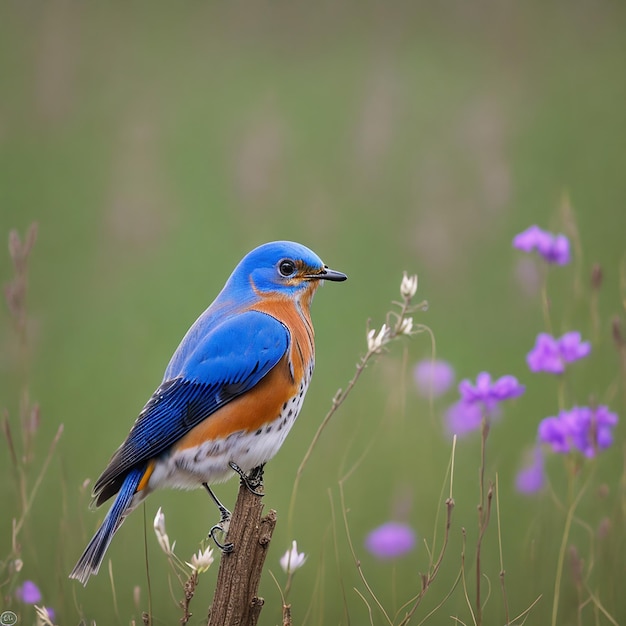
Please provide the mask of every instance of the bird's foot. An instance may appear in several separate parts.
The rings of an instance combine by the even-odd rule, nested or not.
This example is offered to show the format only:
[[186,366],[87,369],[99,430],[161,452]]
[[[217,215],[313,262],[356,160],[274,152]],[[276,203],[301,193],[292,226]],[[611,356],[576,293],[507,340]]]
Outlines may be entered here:
[[225,537],[228,531],[228,523],[230,522],[230,518],[225,521],[221,521],[217,524],[212,527],[209,533],[209,538],[213,540],[217,547],[224,553],[231,553],[234,549],[234,544],[231,542],[227,542],[223,543],[216,537],[216,533],[222,533]]
[[263,481],[264,463],[254,468],[247,475],[234,461],[229,461],[229,465],[233,471],[237,473],[240,477],[241,483],[245,485],[248,490],[253,494],[262,497],[264,493],[257,490],[259,487],[263,487]]
[[220,519],[219,523],[213,526],[210,531],[208,537],[214,541],[216,545],[222,552],[229,553],[233,551],[234,545],[230,542],[223,543],[217,539],[216,534],[218,532],[222,533],[225,538],[227,535],[231,518],[231,513],[219,500],[212,491],[207,483],[203,483],[203,485],[217,506],[220,513]]

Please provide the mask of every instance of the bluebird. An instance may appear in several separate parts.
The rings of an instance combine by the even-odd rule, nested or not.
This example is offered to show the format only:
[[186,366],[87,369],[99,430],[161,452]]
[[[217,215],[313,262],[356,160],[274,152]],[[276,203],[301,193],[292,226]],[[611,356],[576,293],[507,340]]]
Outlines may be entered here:
[[210,489],[210,484],[221,482],[237,473],[244,478],[272,458],[280,448],[300,411],[314,369],[314,333],[310,315],[310,303],[321,280],[344,281],[347,275],[328,268],[314,252],[299,243],[279,241],[262,245],[248,253],[237,266],[217,297],[189,329],[170,360],[161,383],[143,408],[126,438],[94,485],[93,497],[96,507],[115,496],[113,504],[69,576],[84,584],[98,571],[111,540],[127,515],[155,489],[165,487],[188,489],[204,486],[220,508],[223,522],[229,514]]

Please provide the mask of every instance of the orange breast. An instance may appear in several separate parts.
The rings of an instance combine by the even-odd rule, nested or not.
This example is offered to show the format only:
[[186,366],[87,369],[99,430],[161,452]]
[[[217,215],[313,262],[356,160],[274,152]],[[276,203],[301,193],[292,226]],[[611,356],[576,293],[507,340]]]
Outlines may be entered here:
[[178,449],[183,449],[195,447],[207,441],[226,438],[232,433],[244,431],[255,431],[279,416],[283,405],[295,395],[297,388],[290,375],[287,357],[285,356],[253,389],[233,400],[210,416],[191,430],[174,446]]
[[308,376],[313,363],[314,355],[313,329],[309,314],[309,305],[313,290],[310,294],[306,294],[301,311],[292,299],[276,294],[267,295],[260,303],[254,305],[250,309],[266,313],[285,324],[291,335],[290,351],[253,389],[232,401],[217,411],[195,427],[174,446],[179,450],[194,447],[207,441],[226,438],[232,433],[244,431],[256,431],[264,425],[278,418],[285,403],[289,402],[299,391],[301,381]]
[[316,283],[311,283],[312,287],[302,298],[299,306],[291,299],[278,294],[272,294],[251,307],[251,309],[266,313],[283,323],[290,330],[291,338],[290,357],[293,370],[293,375],[297,384],[306,375],[314,360],[314,333],[309,311],[309,307]]

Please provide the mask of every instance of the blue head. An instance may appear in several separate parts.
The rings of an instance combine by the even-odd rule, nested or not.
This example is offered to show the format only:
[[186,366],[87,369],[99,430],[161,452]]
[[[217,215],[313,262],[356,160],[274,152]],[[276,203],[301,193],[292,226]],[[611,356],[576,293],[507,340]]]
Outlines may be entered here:
[[253,250],[244,257],[232,273],[225,286],[212,304],[196,321],[189,330],[172,358],[165,373],[164,380],[177,376],[190,353],[195,349],[199,340],[230,313],[245,310],[266,296],[291,298],[299,300],[302,311],[306,310],[317,287],[322,280],[341,281],[346,280],[346,275],[328,268],[315,253],[301,244],[285,241],[266,243]]
[[316,254],[306,247],[298,243],[286,241],[278,241],[261,245],[246,255],[234,270],[223,291],[230,293],[234,291],[241,295],[248,292],[250,296],[262,297],[270,292],[297,298],[306,293],[313,293],[322,280],[342,281],[347,279],[345,274],[329,269]]

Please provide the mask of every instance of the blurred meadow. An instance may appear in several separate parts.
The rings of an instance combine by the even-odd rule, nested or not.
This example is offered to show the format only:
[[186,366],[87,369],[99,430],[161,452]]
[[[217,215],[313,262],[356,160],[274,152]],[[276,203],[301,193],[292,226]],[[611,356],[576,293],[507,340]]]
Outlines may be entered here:
[[[369,363],[357,385],[323,432],[302,476],[292,520],[287,516],[295,473],[338,388],[345,388],[367,348],[367,327],[380,328],[399,291],[403,271],[420,275],[416,300],[428,299],[429,309],[412,315],[436,337],[436,356],[452,364],[458,381],[485,372],[514,375],[527,388],[524,395],[505,404],[487,442],[485,478],[498,484],[501,550],[495,508],[482,545],[483,624],[507,624],[538,600],[527,615],[527,624],[626,624],[626,472],[626,348],[617,349],[617,329],[626,334],[626,5],[618,2],[372,2],[88,3],[4,1],[0,7],[0,230],[3,241],[37,221],[38,237],[29,259],[26,338],[21,342],[7,305],[0,310],[0,404],[18,450],[24,429],[34,441],[17,468],[4,437],[0,446],[0,609],[16,612],[20,624],[36,623],[34,608],[16,599],[15,592],[27,580],[35,582],[58,624],[130,624],[150,609],[154,624],[178,624],[182,594],[153,535],[152,519],[161,506],[178,556],[188,561],[219,515],[203,491],[154,493],[126,522],[114,539],[100,573],[84,588],[66,577],[108,508],[88,510],[90,488],[156,386],[174,349],[193,320],[208,306],[242,255],[266,240],[291,239],[309,246],[350,280],[319,290],[312,308],[317,340],[316,370],[301,416],[279,454],[267,465],[265,506],[279,515],[261,586],[261,625],[281,623],[281,595],[268,570],[285,585],[279,560],[295,538],[308,559],[294,577],[288,598],[296,624],[388,624],[361,578],[349,545],[351,541],[366,581],[395,625],[403,619],[402,605],[419,592],[431,548],[441,549],[452,445],[443,423],[444,410],[459,397],[454,388],[438,399],[419,397],[412,374],[416,362],[434,355],[428,333],[396,341]],[[590,356],[567,369],[566,406],[605,404],[620,416],[613,443],[571,478],[572,459],[546,451],[547,486],[531,496],[518,493],[514,481],[536,439],[539,421],[558,412],[558,377],[530,372],[525,359],[541,330],[559,335],[576,329],[593,345]],[[478,533],[480,434],[475,431],[456,442],[451,537],[441,566],[410,623],[476,624],[474,560]],[[512,237],[532,224],[569,236],[575,257],[568,266],[546,268],[539,257],[512,248]],[[395,559],[379,560],[363,545],[369,532],[389,520],[409,524],[418,535],[416,549]],[[217,562],[201,579],[191,606],[193,625],[205,620],[217,572]],[[14,547],[11,529],[44,467],[41,480]],[[6,285],[14,274],[6,247],[0,258],[0,280]],[[20,415],[37,402],[41,424],[20,426]],[[215,488],[228,506],[235,504],[235,480]],[[567,538],[563,541],[569,505],[582,490]],[[594,263],[602,269],[602,287],[590,286]],[[549,296],[549,329],[542,307],[542,287]],[[560,575],[558,613],[554,614],[555,581]],[[64,432],[45,464],[60,423]],[[465,594],[459,575],[465,545]],[[151,598],[146,573],[145,541],[149,560]],[[500,589],[503,564],[506,602]]]

